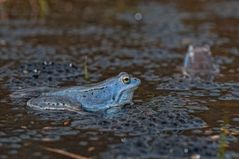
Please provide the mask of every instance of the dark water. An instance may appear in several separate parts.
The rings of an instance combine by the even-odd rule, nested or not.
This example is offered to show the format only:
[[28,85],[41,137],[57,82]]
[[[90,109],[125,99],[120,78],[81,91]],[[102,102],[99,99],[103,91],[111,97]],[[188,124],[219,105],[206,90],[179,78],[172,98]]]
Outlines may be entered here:
[[[239,158],[239,73],[239,47],[239,0],[215,0],[208,1],[204,0],[140,1],[136,0],[126,1],[119,0],[113,1],[94,1],[78,0],[67,1],[47,0],[37,1],[31,0],[14,1],[7,0],[3,2],[0,1],[0,65],[1,108],[0,115],[0,158],[70,158],[70,155],[81,156],[93,158],[176,158]],[[88,113],[80,115],[75,113],[65,112],[41,112],[28,109],[25,105],[25,101],[11,101],[9,97],[10,93],[16,90],[36,86],[55,86],[53,87],[79,85],[102,80],[115,75],[122,71],[130,73],[142,80],[142,84],[135,94],[135,105],[124,107],[113,115]],[[215,63],[220,66],[220,73],[213,82],[192,82],[182,78],[181,71],[184,56],[188,45],[193,43],[207,43],[211,45]]]

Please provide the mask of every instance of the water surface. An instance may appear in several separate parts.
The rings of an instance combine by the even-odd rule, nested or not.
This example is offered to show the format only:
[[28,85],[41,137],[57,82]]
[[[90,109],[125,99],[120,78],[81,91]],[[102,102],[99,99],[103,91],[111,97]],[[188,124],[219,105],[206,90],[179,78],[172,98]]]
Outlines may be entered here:
[[[238,158],[239,152],[238,144],[239,126],[239,79],[239,51],[238,47],[239,43],[239,2],[235,0],[205,1],[193,2],[189,0],[175,1],[145,1],[141,0],[125,1],[118,0],[114,1],[57,1],[53,0],[31,1],[25,0],[19,1],[7,0],[3,2],[0,0],[0,94],[1,100],[0,123],[0,158],[62,158],[69,157],[46,148],[53,148],[85,157],[106,158],[120,158],[133,157],[156,158],[160,157],[171,158],[179,157],[180,158],[200,155],[204,158]],[[142,80],[142,84],[135,94],[135,105],[125,107],[114,115],[96,114],[92,113],[85,115],[67,112],[41,112],[28,109],[23,101],[12,101],[9,97],[10,93],[19,89],[40,86],[50,86],[55,87],[81,85],[102,80],[118,74],[121,70],[130,73]],[[188,45],[194,43],[207,43],[211,45],[215,61],[220,67],[220,73],[212,83],[206,82],[191,82],[183,79],[181,75],[181,68]]]

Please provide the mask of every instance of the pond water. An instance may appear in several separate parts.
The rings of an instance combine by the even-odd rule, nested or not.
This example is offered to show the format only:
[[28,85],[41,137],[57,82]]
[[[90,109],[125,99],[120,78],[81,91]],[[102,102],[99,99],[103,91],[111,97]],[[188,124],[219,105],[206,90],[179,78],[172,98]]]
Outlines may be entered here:
[[[17,1],[11,0],[0,1],[0,99],[0,158],[144,158],[239,158],[239,30],[239,0],[213,0],[209,1],[173,0],[169,1],[163,0],[155,1],[133,0],[129,1],[121,0],[86,1],[28,0]],[[26,107],[26,101],[22,100],[16,101],[10,99],[9,94],[17,90],[39,86],[47,86],[56,87],[82,85],[103,80],[116,75],[122,71],[127,72],[141,79],[142,83],[135,93],[134,100],[134,105],[127,105],[117,112],[109,114],[92,113],[80,114],[69,112],[48,112],[32,110]],[[188,45],[196,43],[205,43],[210,44],[215,64],[219,65],[220,71],[213,82],[187,80],[183,78],[181,69]]]

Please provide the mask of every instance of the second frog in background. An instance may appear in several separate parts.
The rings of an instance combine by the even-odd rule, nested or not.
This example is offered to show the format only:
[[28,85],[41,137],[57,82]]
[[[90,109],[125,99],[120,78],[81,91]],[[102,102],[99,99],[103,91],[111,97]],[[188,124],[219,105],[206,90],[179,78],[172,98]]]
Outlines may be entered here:
[[214,79],[215,75],[219,73],[219,69],[218,68],[214,63],[214,62],[210,48],[210,46],[206,44],[207,45],[191,45],[188,47],[188,51],[184,59],[183,72],[183,74],[191,79],[201,79],[208,80],[210,81]]

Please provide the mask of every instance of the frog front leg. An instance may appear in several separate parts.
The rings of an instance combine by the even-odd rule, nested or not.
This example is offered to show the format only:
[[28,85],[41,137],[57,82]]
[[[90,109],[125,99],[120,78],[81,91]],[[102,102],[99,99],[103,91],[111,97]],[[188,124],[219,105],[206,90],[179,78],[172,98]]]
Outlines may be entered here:
[[65,110],[78,112],[82,110],[81,105],[81,104],[77,102],[64,97],[58,96],[39,96],[39,97],[28,100],[27,105],[28,106],[36,109],[49,110],[57,110],[55,111],[61,110]]

